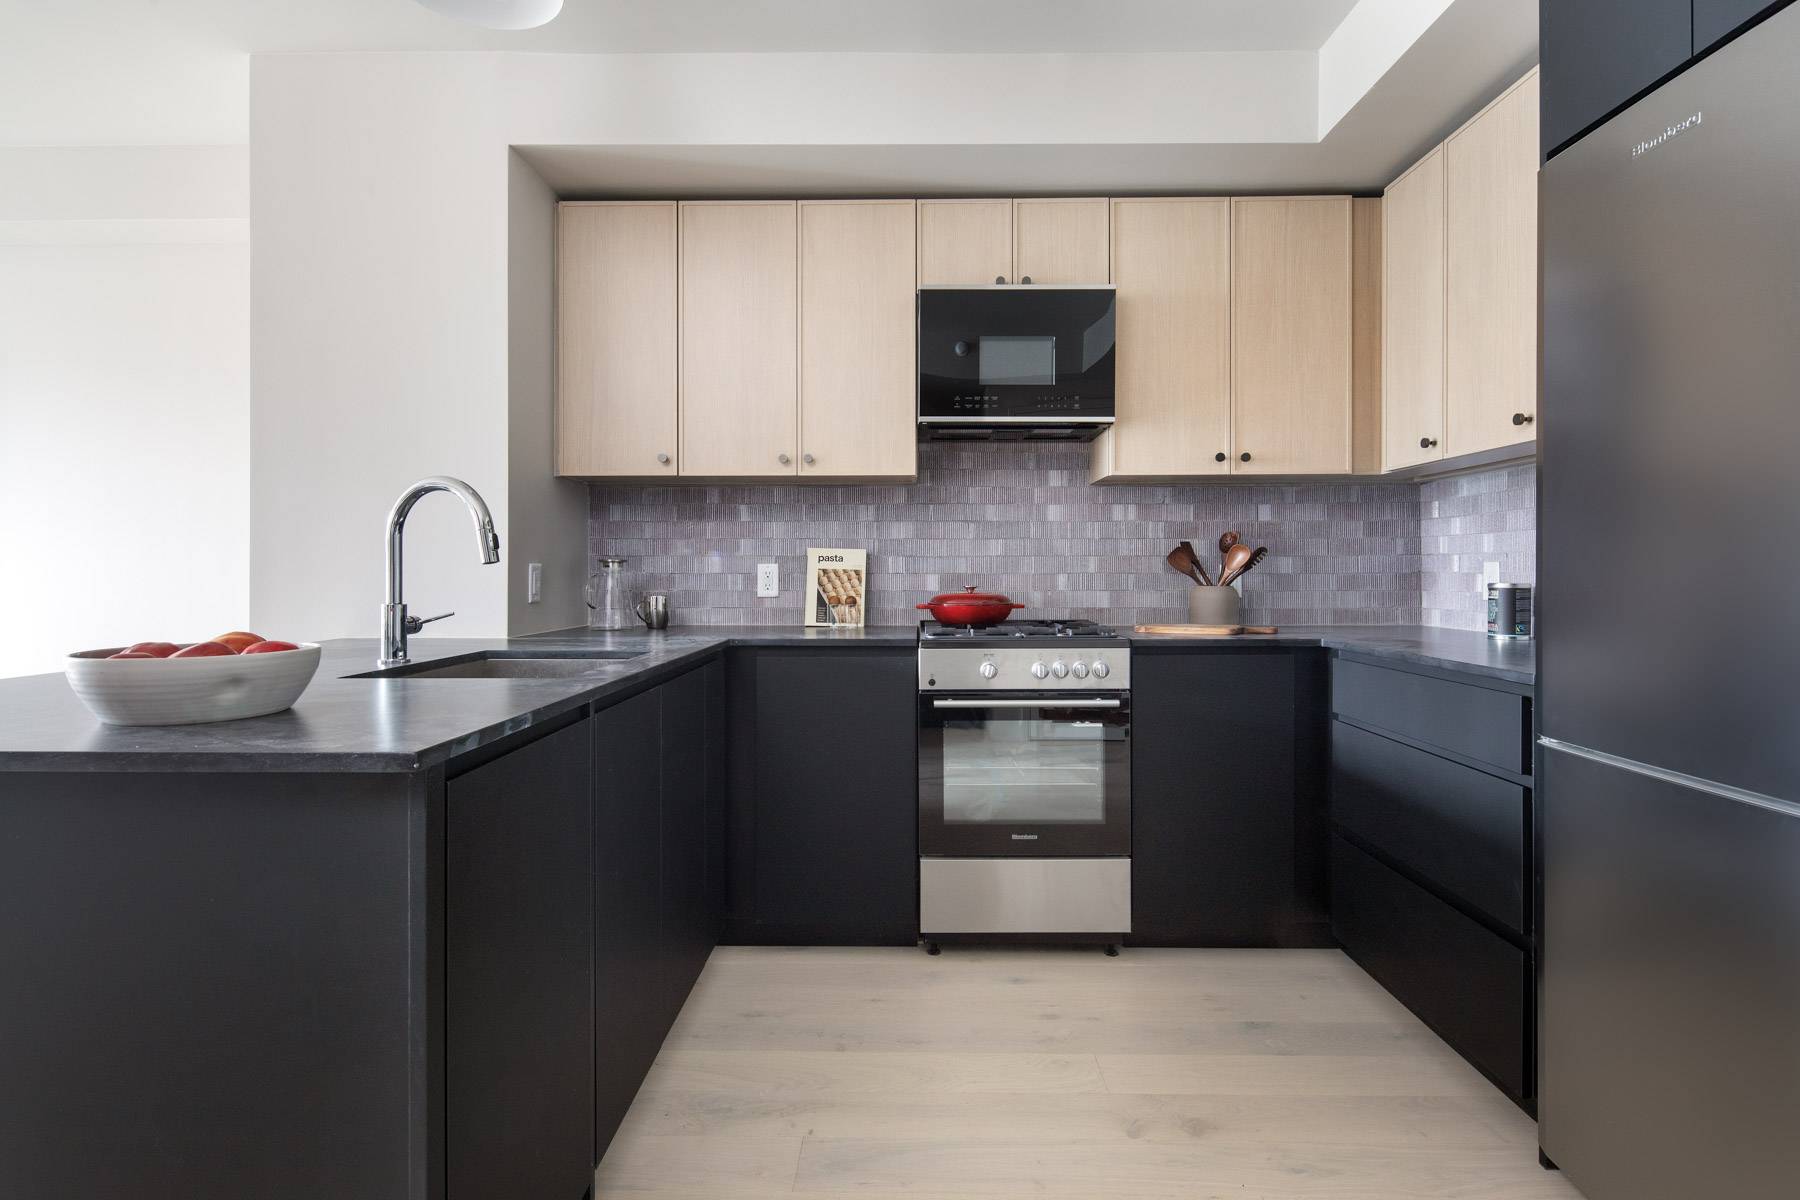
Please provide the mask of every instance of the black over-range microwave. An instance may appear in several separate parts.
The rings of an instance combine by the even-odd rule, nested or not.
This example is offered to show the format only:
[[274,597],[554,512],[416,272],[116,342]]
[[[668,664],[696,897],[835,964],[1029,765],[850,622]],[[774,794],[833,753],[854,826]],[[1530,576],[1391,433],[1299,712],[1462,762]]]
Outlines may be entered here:
[[947,440],[1091,440],[1114,421],[1115,331],[1115,289],[1111,286],[997,285],[924,287],[918,291],[918,420],[923,437]]

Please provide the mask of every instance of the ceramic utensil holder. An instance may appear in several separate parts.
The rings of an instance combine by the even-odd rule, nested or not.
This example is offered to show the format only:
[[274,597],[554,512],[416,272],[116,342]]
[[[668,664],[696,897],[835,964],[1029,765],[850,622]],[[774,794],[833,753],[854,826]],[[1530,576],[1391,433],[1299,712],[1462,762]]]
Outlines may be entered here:
[[1188,591],[1188,608],[1189,618],[1192,623],[1202,625],[1242,625],[1242,598],[1234,587],[1196,586]]

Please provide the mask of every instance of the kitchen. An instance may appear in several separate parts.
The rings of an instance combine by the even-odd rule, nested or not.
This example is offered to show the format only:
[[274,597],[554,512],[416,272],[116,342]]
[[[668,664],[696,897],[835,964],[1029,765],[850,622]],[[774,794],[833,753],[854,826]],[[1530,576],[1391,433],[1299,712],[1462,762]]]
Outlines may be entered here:
[[[145,216],[102,237],[162,237],[191,257],[236,244],[247,278],[246,477],[183,467],[219,512],[246,497],[243,551],[198,545],[172,561],[198,579],[224,559],[241,601],[183,593],[166,560],[143,566],[141,611],[51,614],[2,680],[0,1190],[9,1195],[360,1196],[1195,1195],[1789,1196],[1800,1176],[1793,1150],[1793,775],[1776,690],[1794,663],[1778,638],[1752,656],[1643,602],[1642,563],[1703,540],[1734,562],[1733,628],[1780,629],[1783,448],[1796,242],[1784,206],[1799,167],[1782,102],[1800,12],[1730,0],[1620,5],[1309,0],[1285,14],[1229,3],[1086,10],[1079,31],[1022,27],[1023,0],[951,34],[870,4],[838,32],[682,4],[665,20],[613,3],[539,5],[536,28],[477,29],[482,4],[399,1],[371,24],[324,12],[311,31],[247,24],[243,222]],[[95,234],[66,214],[20,219],[7,265],[70,273]],[[952,66],[1007,97],[977,104],[891,103]],[[1146,105],[1128,134],[1094,89]],[[148,482],[166,520],[193,480]],[[102,545],[79,528],[26,564]]]

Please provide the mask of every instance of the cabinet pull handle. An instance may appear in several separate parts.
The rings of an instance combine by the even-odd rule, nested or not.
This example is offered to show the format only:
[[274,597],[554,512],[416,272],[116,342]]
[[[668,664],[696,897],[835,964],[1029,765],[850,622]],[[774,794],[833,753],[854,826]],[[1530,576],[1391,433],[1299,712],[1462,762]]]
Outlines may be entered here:
[[1429,449],[1438,446],[1438,440],[1433,438],[1426,437],[1421,437],[1419,444],[1421,449]]
[[807,465],[813,465],[816,461],[814,456],[811,453],[803,454],[803,463]]
[[1227,459],[1226,453],[1221,451],[1215,454],[1214,459],[1215,462],[1224,463]]
[[783,453],[778,456],[778,460],[781,465],[789,465],[792,461],[790,455]]
[[1253,456],[1248,452],[1242,452],[1239,457],[1241,462],[1247,463],[1251,461]]
[[996,277],[994,281],[996,285],[1003,285],[1007,283],[1006,277],[1002,275]]
[[666,453],[659,453],[657,456],[657,461],[659,464],[666,465],[670,462],[670,456]]
[[1019,282],[1024,285],[1029,285],[1033,282],[1031,277],[1027,275],[1021,277]]
[[1520,426],[1534,422],[1534,415],[1520,412],[1512,415],[1512,424],[1515,426]]

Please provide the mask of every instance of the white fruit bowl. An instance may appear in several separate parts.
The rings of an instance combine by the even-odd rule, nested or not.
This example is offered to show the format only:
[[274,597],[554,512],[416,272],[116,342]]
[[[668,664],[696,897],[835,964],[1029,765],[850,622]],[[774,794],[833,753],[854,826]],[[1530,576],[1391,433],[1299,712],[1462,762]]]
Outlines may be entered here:
[[72,653],[65,658],[65,674],[73,690],[103,723],[131,726],[174,725],[227,721],[279,712],[292,706],[309,684],[321,659],[321,647],[315,643],[301,643],[296,650],[246,655],[150,659],[110,659],[123,647]]

